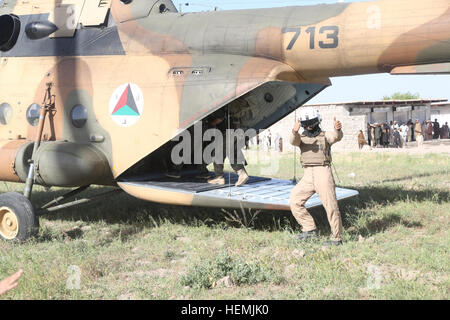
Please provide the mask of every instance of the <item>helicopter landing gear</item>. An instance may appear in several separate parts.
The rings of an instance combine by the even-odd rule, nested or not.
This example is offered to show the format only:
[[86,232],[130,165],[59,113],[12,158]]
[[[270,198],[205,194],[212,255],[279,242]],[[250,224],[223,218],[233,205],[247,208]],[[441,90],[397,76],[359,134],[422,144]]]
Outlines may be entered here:
[[100,200],[106,197],[114,195],[123,192],[118,188],[99,193],[95,195],[83,197],[70,201],[69,199],[73,198],[90,187],[84,186],[69,192],[49,202],[42,206],[37,206],[35,211],[33,204],[28,198],[19,193],[12,192],[0,194],[0,240],[9,241],[25,241],[37,235],[39,228],[39,216],[46,214],[50,214],[62,210]]
[[0,194],[0,239],[8,241],[12,241],[16,240],[20,241],[24,241],[32,237],[37,234],[39,227],[39,220],[31,203],[26,197],[18,193],[8,192],[10,193]]

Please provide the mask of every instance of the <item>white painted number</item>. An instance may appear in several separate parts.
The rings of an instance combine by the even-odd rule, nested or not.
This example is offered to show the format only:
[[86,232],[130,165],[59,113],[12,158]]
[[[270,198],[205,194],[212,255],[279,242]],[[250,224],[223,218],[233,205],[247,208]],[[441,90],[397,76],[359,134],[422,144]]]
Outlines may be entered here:
[[67,20],[66,25],[69,30],[71,30],[75,29],[77,25],[76,6],[77,5],[69,5],[66,12],[67,14]]
[[69,266],[67,270],[68,278],[66,282],[66,286],[68,290],[78,290],[80,289],[81,277],[81,269],[77,266]]
[[368,268],[369,277],[367,281],[367,289],[373,290],[375,289],[379,289],[381,288],[382,274],[380,269],[378,266],[370,265]]
[[367,8],[367,12],[369,15],[367,22],[367,25],[368,29],[374,29],[378,30],[381,29],[381,11],[379,6],[375,5],[371,5],[371,6]]

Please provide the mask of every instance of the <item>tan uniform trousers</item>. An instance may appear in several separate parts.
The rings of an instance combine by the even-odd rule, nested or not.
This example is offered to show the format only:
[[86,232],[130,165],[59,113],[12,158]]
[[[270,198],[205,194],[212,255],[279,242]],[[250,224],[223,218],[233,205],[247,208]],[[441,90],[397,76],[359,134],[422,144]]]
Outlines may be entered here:
[[[216,175],[219,176],[223,176],[224,174],[224,163],[226,158],[228,157],[231,166],[234,171],[237,172],[241,170],[245,169],[245,159],[244,155],[242,152],[242,150],[237,148],[237,144],[236,142],[232,145],[234,145],[234,156],[231,160],[230,156],[227,151],[226,141],[226,137],[224,134],[224,142],[222,146],[223,147],[222,152],[222,158],[220,162],[221,163],[218,163],[214,162],[214,170]],[[213,152],[213,156],[215,157],[215,152]],[[239,161],[243,161],[244,163],[239,163]]]
[[305,203],[317,192],[327,213],[328,218],[331,228],[332,235],[331,238],[334,241],[338,241],[342,240],[342,221],[336,196],[335,183],[333,175],[330,166],[314,166],[305,168],[304,175],[302,179],[292,191],[290,197],[290,204],[291,210],[296,220],[302,227],[302,231],[305,232],[311,231],[316,229],[316,225],[312,217],[305,207]]

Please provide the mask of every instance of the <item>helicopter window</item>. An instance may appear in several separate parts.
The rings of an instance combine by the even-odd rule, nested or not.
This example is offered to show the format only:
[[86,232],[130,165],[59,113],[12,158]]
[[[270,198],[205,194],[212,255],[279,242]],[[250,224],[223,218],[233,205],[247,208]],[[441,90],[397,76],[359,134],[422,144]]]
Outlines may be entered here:
[[35,103],[31,105],[30,105],[28,109],[27,108],[26,116],[28,123],[32,126],[37,126],[39,122],[40,110],[41,106]]
[[274,100],[274,98],[272,94],[270,93],[266,93],[264,97],[265,101],[268,103],[272,103]]
[[87,110],[83,105],[77,105],[72,109],[71,114],[72,124],[77,128],[81,128],[85,126],[87,119],[88,115]]
[[0,105],[0,124],[3,125],[7,125],[10,121],[12,117],[13,113],[13,110],[11,106],[7,103],[4,103]]

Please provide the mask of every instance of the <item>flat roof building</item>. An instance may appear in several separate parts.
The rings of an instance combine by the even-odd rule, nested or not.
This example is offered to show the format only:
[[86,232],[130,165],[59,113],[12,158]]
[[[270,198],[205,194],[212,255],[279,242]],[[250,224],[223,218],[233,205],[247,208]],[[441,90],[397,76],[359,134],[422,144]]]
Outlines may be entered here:
[[431,104],[431,118],[430,120],[434,121],[436,118],[442,127],[446,122],[450,124],[450,103],[444,103],[440,102],[442,103],[435,103]]
[[[432,115],[437,115],[435,110],[439,110],[450,114],[450,105],[446,99],[418,99],[416,100],[391,100],[369,101],[335,103],[306,105],[304,106],[314,107],[318,109],[323,119],[321,127],[325,131],[333,129],[334,117],[341,121],[343,125],[344,137],[342,141],[334,146],[335,149],[348,149],[346,150],[358,149],[358,134],[361,129],[367,141],[367,123],[388,123],[395,121],[405,123],[410,119],[414,121],[417,119],[421,122],[432,119]],[[286,152],[293,151],[293,147],[289,144],[289,139],[296,117],[298,118],[298,111],[292,113],[269,128],[271,133],[272,137],[281,136],[283,139],[283,150]],[[267,129],[263,135],[267,133]]]

